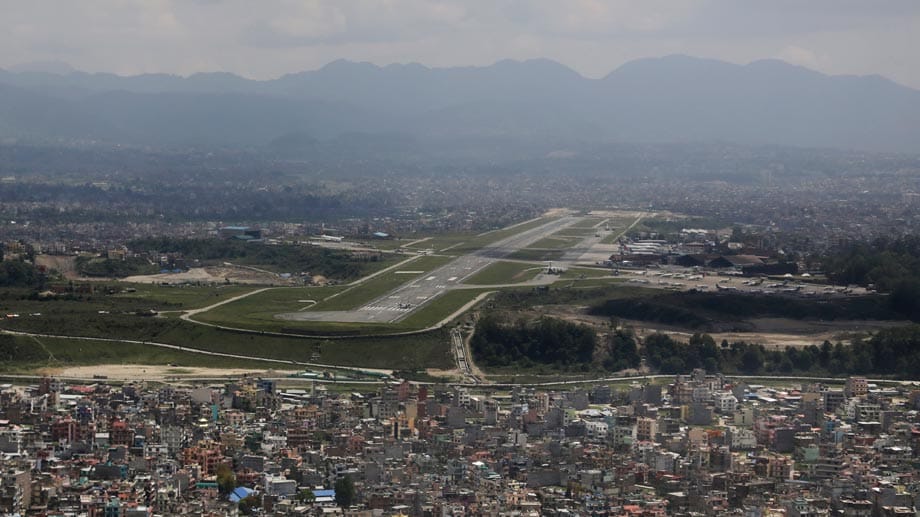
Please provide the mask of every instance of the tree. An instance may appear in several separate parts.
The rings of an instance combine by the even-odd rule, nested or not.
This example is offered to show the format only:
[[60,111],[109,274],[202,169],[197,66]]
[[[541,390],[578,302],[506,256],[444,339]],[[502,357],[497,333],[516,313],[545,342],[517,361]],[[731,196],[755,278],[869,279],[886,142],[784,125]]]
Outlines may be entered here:
[[219,491],[223,495],[229,494],[231,492],[237,487],[235,475],[229,466],[225,464],[220,464],[217,469],[216,475]]
[[509,323],[505,322],[499,314],[488,314],[478,320],[476,330],[470,342],[472,352],[477,361],[489,366],[507,366],[512,365],[526,367],[531,364],[566,366],[575,366],[591,363],[596,346],[596,332],[587,326],[549,317],[542,317],[534,321],[522,319]]
[[262,433],[251,433],[246,435],[244,441],[246,449],[253,453],[260,453],[263,437]]
[[297,499],[300,503],[309,504],[313,503],[315,500],[315,495],[312,490],[306,489],[302,489],[297,495]]
[[744,372],[750,374],[756,374],[763,368],[764,360],[763,350],[759,346],[753,345],[746,349],[741,358],[742,363],[741,367]]
[[17,337],[10,335],[0,335],[0,360],[12,362],[15,361],[23,362],[44,360],[48,358],[47,352],[43,352],[41,348],[35,346],[34,343],[20,341]]
[[638,367],[641,361],[634,333],[628,329],[621,329],[613,331],[608,337],[607,342],[607,357],[603,360],[603,364],[606,369],[610,371],[616,371],[625,369]]
[[661,372],[665,374],[677,374],[686,372],[687,368],[683,358],[675,356],[665,358],[661,363],[660,368]]
[[254,509],[260,505],[260,501],[258,497],[252,494],[244,498],[239,501],[238,506],[240,513],[244,515],[251,515]]
[[34,265],[20,260],[12,260],[0,262],[0,286],[7,287],[25,287],[38,288],[42,287],[44,281],[44,277]]
[[894,287],[889,298],[889,302],[892,310],[906,317],[915,321],[920,321],[920,281],[913,280],[898,282]]
[[350,476],[346,475],[335,482],[334,487],[336,504],[343,508],[349,508],[354,502],[356,493],[355,492],[354,484]]

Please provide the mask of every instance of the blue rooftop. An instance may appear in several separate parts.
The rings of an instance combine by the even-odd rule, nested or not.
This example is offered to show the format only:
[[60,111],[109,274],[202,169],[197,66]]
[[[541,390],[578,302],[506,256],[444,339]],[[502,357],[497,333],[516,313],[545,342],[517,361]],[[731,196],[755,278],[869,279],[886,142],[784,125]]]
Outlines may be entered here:
[[231,493],[229,497],[229,501],[236,503],[254,493],[254,490],[244,487],[236,487]]

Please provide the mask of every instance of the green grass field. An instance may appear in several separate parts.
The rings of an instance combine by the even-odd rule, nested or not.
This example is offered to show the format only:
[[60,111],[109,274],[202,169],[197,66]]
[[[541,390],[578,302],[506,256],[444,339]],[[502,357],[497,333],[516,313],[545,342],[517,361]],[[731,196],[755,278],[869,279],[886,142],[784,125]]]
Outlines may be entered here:
[[257,287],[233,285],[219,286],[196,286],[192,285],[172,286],[165,286],[150,284],[138,284],[120,283],[110,285],[119,291],[113,297],[147,301],[156,308],[165,310],[186,309],[192,309],[207,306],[238,295],[257,289]]
[[186,366],[221,368],[277,368],[284,365],[280,363],[230,358],[185,352],[139,344],[89,340],[16,336],[15,340],[24,346],[36,348],[39,355],[44,355],[43,360],[33,357],[23,360],[14,359],[0,362],[0,371],[7,373],[23,373],[46,367],[62,367],[101,364],[132,364],[161,365],[174,364]]
[[159,310],[178,310],[178,306],[161,301],[157,303],[142,299],[109,295],[101,292],[91,295],[84,295],[77,298],[59,298],[55,297],[41,298],[30,297],[25,290],[18,289],[0,292],[0,310],[5,314],[13,313],[20,314],[22,319],[42,319],[55,314],[71,314],[78,315],[99,313],[99,311],[115,313],[142,311],[148,311],[152,308]]
[[[175,319],[136,316],[131,314],[101,314],[86,311],[55,314],[40,318],[20,318],[13,320],[2,320],[2,327],[26,332],[147,341],[153,341],[212,351],[275,359],[397,369],[401,367],[400,356],[411,357],[420,364],[441,365],[431,367],[449,367],[451,363],[447,338],[436,331],[417,335],[393,337],[355,337],[333,340],[263,335],[224,330]],[[88,351],[82,350],[88,359],[85,364],[99,363],[101,358],[89,359]],[[342,350],[349,350],[351,355],[345,354]]]
[[481,271],[464,281],[464,284],[477,285],[487,285],[513,283],[525,282],[533,278],[542,271],[543,267],[538,265],[514,262],[499,261],[490,265]]
[[415,239],[382,239],[380,240],[370,240],[363,242],[369,247],[375,248],[379,250],[390,251],[400,248]]
[[[277,288],[261,292],[234,302],[222,305],[207,312],[196,315],[194,319],[201,321],[227,326],[242,326],[264,330],[271,330],[277,328],[271,323],[276,323],[275,315],[284,312],[294,312],[307,309],[331,296],[344,290],[346,286],[330,286],[328,287]],[[264,327],[257,324],[267,322],[270,326]]]
[[488,292],[488,289],[455,289],[438,297],[412,313],[404,319],[398,322],[396,326],[407,329],[420,328],[426,328],[435,324],[447,317],[484,292]]
[[561,305],[575,305],[584,306],[596,304],[611,299],[650,297],[661,293],[658,289],[640,287],[624,283],[618,279],[589,279],[580,281],[576,280],[560,281],[550,286],[548,290],[536,290],[530,287],[519,287],[504,289],[497,293],[492,299],[493,308],[518,310],[538,306]]
[[[449,351],[449,338],[445,332],[436,331],[429,333],[409,336],[354,338],[330,340],[254,336],[245,334],[237,334],[222,341],[221,348],[237,349],[237,353],[251,353],[255,350],[267,357],[308,361],[346,366],[399,369],[405,369],[410,364],[414,367],[448,368],[453,364]],[[213,346],[208,332],[203,331],[200,343],[194,336],[192,342],[199,348]],[[313,355],[315,351],[319,353],[315,360]]]

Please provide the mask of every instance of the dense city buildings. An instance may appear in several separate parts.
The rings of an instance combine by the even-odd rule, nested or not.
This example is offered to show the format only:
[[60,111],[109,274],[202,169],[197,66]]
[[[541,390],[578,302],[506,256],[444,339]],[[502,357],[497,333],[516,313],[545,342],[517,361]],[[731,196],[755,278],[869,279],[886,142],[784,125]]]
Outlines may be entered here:
[[280,389],[276,381],[248,378],[222,385],[176,387],[159,384],[75,384],[48,377],[31,386],[3,385],[0,399],[0,511],[11,514],[112,516],[257,514],[264,515],[609,515],[878,516],[915,515],[920,495],[920,390],[905,384],[880,385],[851,376],[843,386],[778,380],[766,387],[699,371],[663,384],[599,385],[560,391],[520,386],[497,389],[391,382],[349,393],[336,384]]

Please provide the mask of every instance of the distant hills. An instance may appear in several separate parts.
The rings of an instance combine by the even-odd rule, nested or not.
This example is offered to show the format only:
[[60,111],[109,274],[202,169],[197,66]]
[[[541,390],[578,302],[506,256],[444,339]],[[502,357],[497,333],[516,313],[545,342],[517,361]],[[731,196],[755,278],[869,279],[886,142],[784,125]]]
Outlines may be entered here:
[[484,67],[430,68],[416,64],[382,66],[337,60],[318,70],[287,75],[271,81],[256,81],[225,73],[195,74],[187,78],[159,73],[127,77],[79,72],[62,63],[46,63],[0,71],[0,137],[40,141],[71,139],[160,146],[243,146],[291,157],[308,155],[318,142],[337,141],[357,135],[361,146],[423,146],[426,140],[513,138],[554,141],[685,142],[724,142],[916,153],[920,150],[920,92],[878,76],[830,76],[772,59],[741,65],[684,56],[672,56],[628,62],[601,79],[589,79],[551,60],[503,61]]

